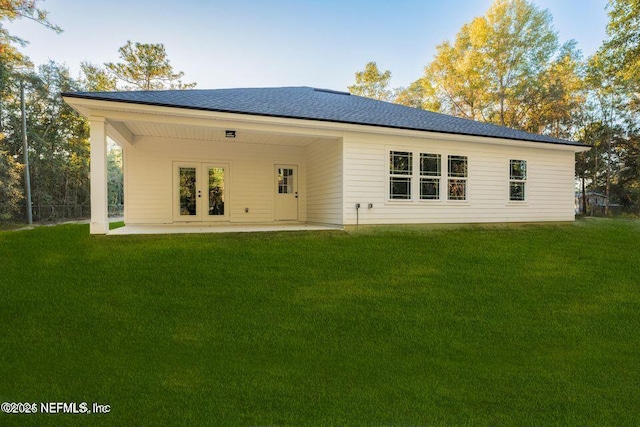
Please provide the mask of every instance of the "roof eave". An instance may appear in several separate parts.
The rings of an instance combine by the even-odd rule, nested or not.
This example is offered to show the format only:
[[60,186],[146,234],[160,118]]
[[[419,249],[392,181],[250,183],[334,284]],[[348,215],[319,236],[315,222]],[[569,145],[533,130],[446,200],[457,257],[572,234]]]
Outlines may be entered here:
[[60,94],[70,106],[87,118],[91,114],[90,109],[84,108],[76,103],[67,101],[67,98],[79,99],[110,103],[120,103],[125,104],[178,109],[183,110],[187,110],[228,114],[235,114],[245,116],[267,117],[274,118],[298,120],[306,120],[316,122],[344,124],[367,127],[402,130],[433,134],[440,134],[514,141],[520,141],[529,143],[566,146],[574,147],[574,151],[578,152],[582,152],[590,150],[591,146],[583,143],[557,139],[557,141],[543,141],[531,139],[517,138],[508,138],[497,136],[465,133],[449,131],[433,130],[429,130],[407,127],[353,122],[295,116],[276,115],[263,113],[246,112],[229,110],[177,105],[172,104],[140,101],[116,99],[107,99],[103,97],[69,92],[64,92]]

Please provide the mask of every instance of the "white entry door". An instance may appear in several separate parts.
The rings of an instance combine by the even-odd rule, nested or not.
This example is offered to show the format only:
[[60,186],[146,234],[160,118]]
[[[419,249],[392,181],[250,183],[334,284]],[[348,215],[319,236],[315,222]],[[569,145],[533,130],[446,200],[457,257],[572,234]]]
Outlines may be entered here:
[[275,165],[275,206],[274,219],[277,221],[298,221],[298,191],[297,166],[293,165]]
[[209,163],[190,163],[174,162],[174,209],[174,221],[229,221],[228,190],[228,165]]

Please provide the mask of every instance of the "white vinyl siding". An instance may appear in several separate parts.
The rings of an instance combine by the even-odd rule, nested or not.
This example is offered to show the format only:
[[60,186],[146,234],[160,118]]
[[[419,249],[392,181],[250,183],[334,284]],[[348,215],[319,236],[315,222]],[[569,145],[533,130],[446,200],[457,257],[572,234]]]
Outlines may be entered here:
[[274,199],[275,190],[274,181],[274,164],[289,164],[298,166],[298,184],[299,192],[298,221],[306,221],[306,147],[278,145],[179,140],[150,137],[139,137],[133,147],[127,149],[125,162],[126,198],[125,202],[126,222],[130,224],[159,223],[172,223],[173,195],[173,162],[200,162],[223,163],[229,165],[228,182],[229,221],[233,223],[269,223],[273,221]]
[[305,147],[307,158],[307,221],[314,223],[337,224],[341,225],[343,221],[342,216],[342,171],[343,167],[342,154],[342,140],[321,139]]
[[[573,195],[574,189],[574,153],[571,147],[540,144],[540,148],[505,145],[422,138],[377,135],[355,132],[349,132],[344,137],[344,216],[346,225],[356,224],[356,203],[360,203],[359,224],[442,223],[556,221],[574,221]],[[447,184],[440,184],[440,200],[389,200],[389,155],[391,151],[413,152],[415,156],[421,153],[433,153],[442,154],[442,181],[449,181],[445,165],[448,154],[467,157],[466,200],[448,200],[446,196]],[[509,164],[509,159],[527,159],[527,203],[517,204],[509,203],[508,183],[510,174],[504,164]],[[371,203],[373,208],[365,208]]]
[[[442,223],[554,221],[572,221],[574,217],[574,154],[571,148],[540,144],[540,148],[482,143],[426,138],[376,135],[362,132],[344,132],[344,139],[320,138],[305,146],[230,142],[218,142],[149,137],[137,137],[134,146],[126,148],[124,155],[125,175],[125,208],[126,222],[132,224],[172,222],[173,194],[172,162],[208,162],[229,164],[229,220],[233,223],[271,223],[274,215],[274,164],[298,165],[299,221],[304,222],[351,225],[356,223],[356,203],[360,203],[359,224]],[[412,198],[408,200],[389,200],[390,151],[411,152],[413,160],[412,179]],[[448,200],[448,155],[466,156],[468,161],[467,200]],[[439,199],[421,199],[420,179],[432,177],[420,173],[420,153],[441,155]],[[511,159],[527,159],[526,201],[515,203],[509,201],[510,163]]]

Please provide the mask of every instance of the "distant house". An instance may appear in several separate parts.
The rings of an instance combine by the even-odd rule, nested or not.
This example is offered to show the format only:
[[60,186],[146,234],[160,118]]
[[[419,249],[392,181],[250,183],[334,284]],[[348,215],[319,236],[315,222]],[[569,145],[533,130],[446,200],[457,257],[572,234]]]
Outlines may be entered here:
[[110,137],[123,148],[126,224],[163,224],[187,222],[253,224],[276,223],[312,223],[341,225],[367,224],[574,221],[574,153],[590,149],[582,143],[558,139],[365,98],[342,92],[304,87],[95,93],[87,92],[63,93],[64,100],[91,122],[91,233],[108,233],[106,186],[106,137]]
[[[603,194],[595,192],[586,192],[584,199],[581,192],[575,195],[575,212],[580,213],[599,214],[604,212],[604,209],[607,204],[607,196]],[[620,204],[610,203],[607,205],[612,209],[619,208]],[[584,202],[586,200],[586,207],[585,209]]]

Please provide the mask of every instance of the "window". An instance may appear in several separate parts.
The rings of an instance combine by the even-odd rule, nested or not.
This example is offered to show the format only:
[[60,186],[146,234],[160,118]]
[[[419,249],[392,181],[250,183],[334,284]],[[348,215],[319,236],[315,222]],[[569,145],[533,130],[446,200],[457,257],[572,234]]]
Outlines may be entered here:
[[390,154],[390,176],[389,187],[390,185],[389,196],[390,199],[411,200],[411,184],[413,172],[413,168],[412,164],[413,160],[413,155],[411,152],[391,151]]
[[509,193],[509,201],[524,201],[525,199],[526,170],[527,166],[525,160],[510,160],[510,170]]
[[278,168],[278,194],[289,194],[293,193],[293,169],[288,169]]
[[179,167],[179,174],[180,215],[196,216],[196,196],[197,192],[196,181],[196,168],[188,167]]
[[214,216],[224,216],[225,213],[224,208],[224,197],[225,169],[221,167],[208,168],[209,176],[209,208],[208,206],[209,215]]
[[439,199],[440,195],[439,189],[440,185],[441,169],[441,155],[437,154],[430,154],[420,153],[420,199],[424,200],[435,199]]
[[[419,200],[439,200],[446,197],[441,195],[442,190],[448,200],[467,200],[468,196],[467,184],[468,176],[468,160],[467,156],[447,155],[448,163],[443,165],[443,159],[444,155],[432,153],[424,153],[405,151],[389,151],[389,200],[411,200],[415,197]],[[443,184],[445,178],[444,169],[445,166],[447,179]]]
[[458,156],[448,155],[448,200],[466,200],[467,198],[468,161],[466,156]]

